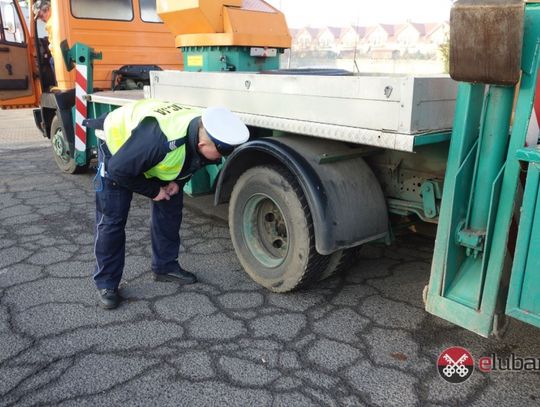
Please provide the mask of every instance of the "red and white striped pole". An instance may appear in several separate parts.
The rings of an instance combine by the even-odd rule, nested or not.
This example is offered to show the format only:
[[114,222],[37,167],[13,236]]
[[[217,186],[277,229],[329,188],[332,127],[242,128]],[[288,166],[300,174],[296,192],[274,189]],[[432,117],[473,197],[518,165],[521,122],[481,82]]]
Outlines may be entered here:
[[86,128],[83,124],[83,120],[87,119],[87,102],[86,98],[88,93],[88,69],[86,64],[76,64],[76,74],[75,95],[76,99],[75,106],[75,112],[76,116],[75,121],[75,149],[80,152],[86,152],[86,138],[87,140]]

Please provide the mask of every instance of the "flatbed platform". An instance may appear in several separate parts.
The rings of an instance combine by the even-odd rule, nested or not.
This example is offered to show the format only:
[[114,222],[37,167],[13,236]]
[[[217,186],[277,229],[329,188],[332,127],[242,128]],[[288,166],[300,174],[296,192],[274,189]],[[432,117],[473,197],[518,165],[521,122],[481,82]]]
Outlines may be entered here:
[[95,103],[106,104],[117,106],[122,106],[131,102],[145,98],[144,97],[144,90],[121,90],[119,91],[99,91],[88,95],[88,100]]
[[457,84],[447,76],[425,77],[370,75],[333,76],[284,74],[280,75],[254,73],[158,71],[151,73],[151,86],[144,91],[97,92],[89,97],[92,102],[122,105],[145,96],[196,107],[225,106],[238,114],[247,125],[322,138],[395,150],[411,152],[418,146],[444,141],[450,138],[457,88]]

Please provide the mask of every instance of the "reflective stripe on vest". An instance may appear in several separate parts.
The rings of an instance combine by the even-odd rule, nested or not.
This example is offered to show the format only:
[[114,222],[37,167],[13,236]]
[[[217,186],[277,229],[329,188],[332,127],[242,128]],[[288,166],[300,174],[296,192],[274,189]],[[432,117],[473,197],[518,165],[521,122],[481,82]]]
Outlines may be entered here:
[[[108,115],[104,123],[105,141],[113,156],[131,136],[133,131],[145,117],[152,117],[156,119],[161,130],[165,135],[168,141],[176,140],[187,136],[189,124],[196,117],[201,116],[202,112],[198,109],[182,106],[177,104],[148,99],[138,101],[115,110]],[[155,177],[165,181],[170,181],[176,179],[180,172],[185,161],[186,147],[183,145],[168,152],[161,162],[143,174],[148,178]]]

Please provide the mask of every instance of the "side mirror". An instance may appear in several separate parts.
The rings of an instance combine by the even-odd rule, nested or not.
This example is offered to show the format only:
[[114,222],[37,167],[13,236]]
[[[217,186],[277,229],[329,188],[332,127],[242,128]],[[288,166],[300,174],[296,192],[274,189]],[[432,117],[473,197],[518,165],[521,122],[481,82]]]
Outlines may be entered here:
[[74,67],[74,61],[71,55],[70,48],[66,39],[60,42],[60,47],[65,66],[67,70],[67,71],[71,71]]
[[520,80],[524,19],[524,0],[458,0],[452,8],[450,19],[450,76],[457,81],[503,85],[510,86],[516,84]]

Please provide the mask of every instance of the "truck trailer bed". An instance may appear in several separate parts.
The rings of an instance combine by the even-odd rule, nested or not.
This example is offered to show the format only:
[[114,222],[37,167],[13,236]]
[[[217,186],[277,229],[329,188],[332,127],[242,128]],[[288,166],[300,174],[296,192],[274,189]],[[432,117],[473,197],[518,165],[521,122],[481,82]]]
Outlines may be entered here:
[[[449,139],[458,85],[447,76],[427,77],[368,75],[335,76],[253,73],[157,71],[151,73],[151,85],[145,92],[145,96],[198,107],[225,106],[239,114],[248,125],[305,135],[403,151],[413,151],[416,146]],[[93,102],[115,104],[125,104],[134,97],[125,92],[101,92],[90,96]],[[138,97],[143,97],[139,90]]]

